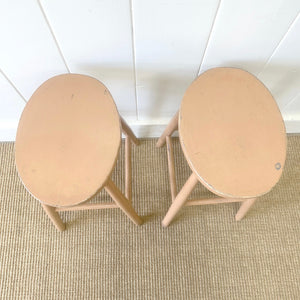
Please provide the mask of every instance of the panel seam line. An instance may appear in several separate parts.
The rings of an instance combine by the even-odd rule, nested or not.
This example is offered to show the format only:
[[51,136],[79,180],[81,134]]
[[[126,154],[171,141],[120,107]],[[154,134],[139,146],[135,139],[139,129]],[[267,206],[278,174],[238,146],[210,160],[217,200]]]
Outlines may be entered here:
[[220,8],[222,0],[220,0],[217,8],[216,11],[214,18],[207,41],[205,47],[205,49],[202,56],[200,62],[200,64],[197,75],[198,77],[201,71],[202,65],[207,52],[208,47],[211,39],[211,37],[215,24]]
[[41,0],[37,0],[39,6],[46,23],[54,41],[56,46],[58,50],[62,60],[69,74],[70,73],[71,73],[64,56],[60,46],[59,45],[58,41],[55,36],[54,31],[48,19],[44,9],[40,1]]
[[261,74],[266,68],[273,57],[284,41],[296,22],[297,22],[297,20],[300,15],[300,13],[298,13],[294,20],[292,22],[289,26],[287,30],[274,49],[272,53],[265,64],[264,65],[260,72],[257,75],[258,78]]
[[132,48],[133,64],[134,82],[134,88],[135,102],[136,118],[137,122],[139,120],[138,103],[137,81],[136,64],[136,60],[135,41],[135,37],[134,24],[133,9],[133,5],[132,0],[130,0],[130,12],[131,26]]
[[2,70],[1,68],[0,71],[0,72],[3,76],[8,82],[17,93],[22,99],[26,104],[27,102],[27,101],[20,91],[17,88],[14,84]]

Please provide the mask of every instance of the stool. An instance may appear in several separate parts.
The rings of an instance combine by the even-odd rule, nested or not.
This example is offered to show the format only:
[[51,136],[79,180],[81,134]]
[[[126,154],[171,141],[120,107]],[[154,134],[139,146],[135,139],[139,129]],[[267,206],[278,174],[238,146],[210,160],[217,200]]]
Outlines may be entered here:
[[[110,93],[102,83],[92,77],[75,74],[64,74],[52,78],[43,83],[35,92],[26,105],[19,122],[16,138],[15,149],[16,166],[20,177],[24,185],[30,194],[41,202],[43,208],[57,229],[61,231],[66,228],[58,213],[60,211],[66,211],[111,208],[120,207],[135,224],[142,224],[142,220],[135,212],[130,202],[131,198],[131,142],[138,144],[138,140],[125,122],[120,116]],[[121,141],[121,130],[126,135],[125,146],[125,195],[118,189],[110,177],[118,157]],[[84,203],[103,187],[115,202],[109,203]]]
[[[275,185],[281,176],[285,161],[286,153],[286,137],[284,123],[280,112],[271,94],[263,84],[255,77],[249,73],[240,69],[230,68],[216,68],[207,71],[200,75],[188,88],[183,98],[180,109],[173,118],[157,142],[157,147],[161,147],[166,142],[167,148],[170,184],[171,188],[172,204],[162,222],[163,226],[168,226],[179,210],[184,206],[237,202],[242,202],[241,206],[236,215],[236,220],[241,220],[258,197],[268,193]],[[177,193],[171,134],[178,129],[181,147],[192,173],[178,194]],[[215,198],[198,200],[187,200],[189,195],[199,181],[209,190],[220,197]]]

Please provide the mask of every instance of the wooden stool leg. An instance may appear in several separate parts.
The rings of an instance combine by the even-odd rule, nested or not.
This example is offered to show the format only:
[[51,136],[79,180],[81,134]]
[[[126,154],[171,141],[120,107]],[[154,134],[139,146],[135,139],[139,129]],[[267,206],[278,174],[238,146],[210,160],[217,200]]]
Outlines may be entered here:
[[139,145],[140,143],[139,141],[133,132],[124,119],[120,116],[121,124],[123,133],[127,136],[129,136],[134,144]]
[[169,177],[171,193],[172,200],[173,202],[175,198],[177,193],[176,183],[176,179],[174,163],[174,155],[173,150],[172,139],[170,136],[166,136],[167,152],[168,159]]
[[135,224],[140,225],[144,222],[142,220],[136,213],[128,199],[126,198],[125,197],[112,181],[113,180],[109,179],[106,184],[105,189],[112,198],[124,212]]
[[59,215],[56,211],[55,208],[44,204],[41,204],[46,213],[51,220],[52,222],[59,231],[64,231],[65,229],[65,225],[62,221]]
[[193,172],[191,175],[184,185],[181,190],[178,194],[175,199],[162,222],[163,227],[167,227],[173,219],[180,209],[185,203],[186,202],[189,195],[194,188],[197,183],[198,183],[198,179],[196,175]]
[[125,140],[125,196],[130,202],[132,198],[132,176],[131,157],[131,140],[129,136],[127,136]]
[[240,207],[235,217],[236,221],[240,221],[246,214],[250,208],[255,202],[257,198],[250,198],[252,199],[248,199],[243,202]]
[[156,147],[160,147],[163,146],[166,140],[166,136],[171,136],[175,130],[176,131],[178,129],[178,125],[179,111],[177,111],[177,112],[171,120],[169,124],[167,126],[160,138],[159,138],[157,142]]

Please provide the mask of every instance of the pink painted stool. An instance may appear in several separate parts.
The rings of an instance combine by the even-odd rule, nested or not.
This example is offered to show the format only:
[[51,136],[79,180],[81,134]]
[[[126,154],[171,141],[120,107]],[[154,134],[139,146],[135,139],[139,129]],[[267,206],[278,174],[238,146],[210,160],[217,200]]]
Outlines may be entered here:
[[[179,112],[174,116],[157,143],[157,147],[162,146],[166,140],[167,146],[171,192],[173,202],[162,222],[163,226],[168,226],[182,206],[238,202],[243,202],[236,216],[236,220],[241,220],[258,197],[263,195],[270,191],[278,181],[282,173],[286,155],[286,136],[284,123],[277,105],[268,89],[254,76],[243,70],[232,68],[215,68],[203,73],[190,85],[183,98]],[[181,146],[192,173],[178,194],[177,193],[171,134],[178,129]],[[190,200],[186,199],[199,181],[208,189],[220,198]]]
[[[135,224],[141,224],[142,220],[135,212],[130,202],[131,198],[131,142],[138,144],[137,139],[124,120],[120,117],[110,92],[102,83],[92,77],[74,74],[66,74],[51,78],[41,85],[35,92],[25,107],[20,120],[16,137],[15,152],[17,170],[22,181],[29,193],[41,202],[42,206],[58,230],[65,230],[65,225],[57,212],[64,211],[111,208],[120,207]],[[125,195],[118,189],[110,177],[118,157],[121,141],[121,130],[126,135],[125,148]],[[84,203],[103,187],[115,202],[91,204]]]

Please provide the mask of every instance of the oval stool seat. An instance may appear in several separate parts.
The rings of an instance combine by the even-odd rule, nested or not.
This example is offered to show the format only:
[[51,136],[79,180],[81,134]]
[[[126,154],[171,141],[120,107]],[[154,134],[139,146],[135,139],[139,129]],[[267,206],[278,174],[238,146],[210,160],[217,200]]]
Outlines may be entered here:
[[223,197],[244,198],[251,198],[260,196],[270,191],[273,186],[277,183],[282,173],[286,155],[286,142],[285,127],[277,105],[268,89],[255,77],[249,73],[240,69],[230,68],[215,68],[204,73],[195,80],[186,91],[182,101],[179,116],[179,135],[182,148],[189,165],[204,186],[216,194]]
[[[43,83],[34,93],[26,105],[20,119],[16,137],[15,152],[16,166],[20,177],[27,190],[37,199],[41,202],[44,209],[59,230],[63,230],[64,226],[58,215],[57,211],[119,207],[137,224],[142,224],[141,220],[128,201],[131,197],[131,153],[130,146],[132,141],[137,144],[137,139],[124,120],[120,117],[113,99],[109,91],[100,81],[88,76],[76,74],[63,74],[52,78]],[[126,136],[126,149],[125,153],[126,171],[126,197],[119,191],[110,178],[118,157],[121,141],[121,129]],[[116,203],[100,204],[82,204],[87,200],[104,187]]]
[[103,185],[113,169],[118,155],[120,145],[121,135],[119,116],[112,97],[104,85],[94,78],[82,75],[68,74],[57,76],[48,80],[37,89],[27,104],[21,116],[17,133],[15,150],[17,170],[25,186],[32,195],[43,203],[53,206],[70,206],[78,204],[86,200],[96,193]]
[[[236,220],[241,220],[258,197],[263,195],[271,190],[279,180],[285,163],[286,153],[286,138],[284,122],[278,107],[270,92],[256,77],[243,70],[235,68],[214,68],[203,73],[189,86],[183,98],[180,109],[170,122],[157,143],[158,148],[167,142],[167,147],[171,194],[173,202],[163,221],[163,226],[168,226],[181,207],[185,205],[199,205],[238,202],[243,202],[236,216]],[[192,172],[189,178],[178,194],[177,193],[171,135],[178,128],[181,147]],[[221,198],[186,200],[198,182],[202,183],[206,188]]]

